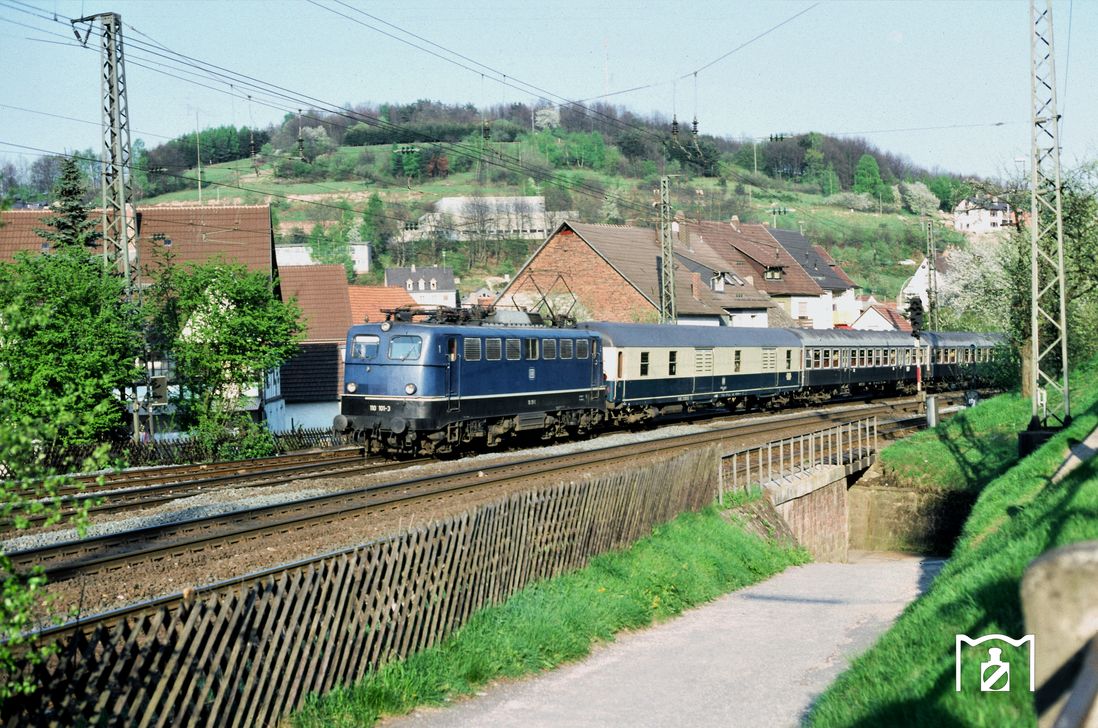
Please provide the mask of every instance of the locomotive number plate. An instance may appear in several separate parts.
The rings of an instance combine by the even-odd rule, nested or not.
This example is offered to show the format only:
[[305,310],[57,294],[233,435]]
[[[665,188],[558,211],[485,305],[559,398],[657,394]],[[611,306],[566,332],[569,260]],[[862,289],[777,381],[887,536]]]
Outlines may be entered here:
[[391,411],[391,405],[369,405],[369,411],[374,412],[387,412]]

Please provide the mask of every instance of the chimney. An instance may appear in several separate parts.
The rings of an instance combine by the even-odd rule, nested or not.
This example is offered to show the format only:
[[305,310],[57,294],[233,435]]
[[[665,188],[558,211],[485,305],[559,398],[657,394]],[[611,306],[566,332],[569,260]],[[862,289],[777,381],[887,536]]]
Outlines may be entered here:
[[693,272],[691,278],[691,295],[696,300],[700,300],[699,295],[699,291],[702,285],[700,274],[697,272]]
[[411,272],[414,273],[416,272],[416,267],[414,263],[412,263],[411,266]]
[[740,220],[738,215],[733,215],[730,219],[729,223],[732,228],[738,232],[740,231],[739,224]]

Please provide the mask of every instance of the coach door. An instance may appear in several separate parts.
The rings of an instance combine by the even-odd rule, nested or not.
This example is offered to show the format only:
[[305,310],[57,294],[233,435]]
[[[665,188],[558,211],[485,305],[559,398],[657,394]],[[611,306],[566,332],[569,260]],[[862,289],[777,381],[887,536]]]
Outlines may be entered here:
[[768,389],[772,388],[776,389],[778,385],[777,358],[777,350],[773,347],[762,348],[762,359],[761,363],[762,375],[761,377],[762,387]]
[[449,335],[446,339],[447,365],[447,409],[450,413],[460,410],[460,374],[461,364],[458,354],[458,337]]
[[713,390],[713,372],[714,352],[712,348],[700,348],[695,350],[694,394],[710,394]]

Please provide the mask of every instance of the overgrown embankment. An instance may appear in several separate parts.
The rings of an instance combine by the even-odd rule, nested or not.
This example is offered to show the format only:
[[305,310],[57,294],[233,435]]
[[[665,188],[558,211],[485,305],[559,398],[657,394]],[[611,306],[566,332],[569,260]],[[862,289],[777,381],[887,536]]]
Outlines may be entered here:
[[[1098,359],[1076,373],[1074,380],[1075,423],[1032,455],[1010,467],[1008,455],[979,457],[970,450],[979,444],[976,437],[959,449],[961,462],[946,460],[945,453],[958,446],[930,433],[906,445],[903,457],[922,464],[918,478],[928,487],[957,488],[956,477],[968,473],[972,479],[964,487],[979,483],[980,474],[1003,473],[983,487],[949,562],[928,592],[909,606],[894,627],[833,684],[811,712],[809,723],[816,726],[885,725],[1022,725],[1035,723],[1033,696],[1028,690],[1028,664],[1023,658],[1012,661],[1011,692],[982,692],[970,685],[962,692],[955,691],[955,635],[978,636],[999,633],[1018,638],[1025,634],[1019,588],[1026,565],[1047,550],[1075,542],[1098,538],[1098,460],[1092,460],[1059,484],[1051,485],[1051,476],[1060,465],[1071,442],[1083,439],[1098,423]],[[1011,420],[996,415],[988,402],[989,412],[972,411],[968,416],[987,416],[992,425],[1005,427]],[[1014,413],[1017,408],[1007,397],[1005,410]],[[965,435],[965,423],[949,423]]]
[[[763,580],[792,565],[807,561],[807,554],[781,538],[766,540],[747,530],[739,517],[711,506],[699,513],[685,513],[626,551],[600,556],[580,571],[530,586],[503,604],[480,611],[463,628],[440,645],[379,669],[353,688],[340,689],[311,702],[292,722],[299,726],[360,726],[373,724],[381,715],[407,712],[418,705],[437,704],[472,692],[489,681],[535,673],[587,655],[596,642],[612,640],[618,631],[644,627],[726,593]],[[769,531],[765,523],[755,525]]]

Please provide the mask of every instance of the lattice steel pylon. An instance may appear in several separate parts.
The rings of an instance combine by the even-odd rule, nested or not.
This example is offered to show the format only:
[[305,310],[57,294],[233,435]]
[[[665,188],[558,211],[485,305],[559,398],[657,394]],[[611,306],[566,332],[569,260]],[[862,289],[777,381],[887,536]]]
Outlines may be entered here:
[[928,265],[927,276],[927,306],[928,314],[927,318],[928,328],[933,331],[939,330],[938,305],[938,289],[936,265],[937,261],[936,241],[933,232],[933,221],[928,218],[926,229],[927,238],[926,255]]
[[[135,222],[129,214],[127,204],[130,198],[131,158],[130,130],[124,66],[122,28],[121,16],[116,13],[100,13],[71,21],[77,37],[85,46],[91,34],[94,21],[99,20],[101,25],[102,55],[101,93],[103,108],[103,155],[102,174],[104,255],[108,262],[115,264],[125,279],[127,297],[132,299],[139,294]],[[82,38],[76,26],[81,23],[88,23],[87,31]]]
[[1039,0],[1030,0],[1032,133],[1031,160],[1031,342],[1029,382],[1032,399],[1030,430],[1049,430],[1067,425],[1070,421],[1067,339],[1059,131],[1060,117],[1057,112],[1052,13],[1051,0],[1044,0],[1044,10],[1038,10]]
[[677,323],[675,299],[674,263],[674,254],[672,230],[672,220],[669,190],[669,180],[668,176],[662,176],[660,186],[659,217],[659,236],[661,251],[659,318],[660,323]]

